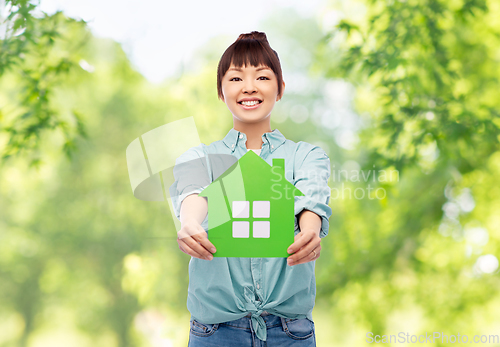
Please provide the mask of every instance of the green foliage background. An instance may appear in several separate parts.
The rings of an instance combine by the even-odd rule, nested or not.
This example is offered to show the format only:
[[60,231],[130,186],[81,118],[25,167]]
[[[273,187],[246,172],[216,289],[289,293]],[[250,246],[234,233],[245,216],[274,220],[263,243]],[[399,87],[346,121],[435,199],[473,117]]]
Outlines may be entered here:
[[[261,27],[282,59],[288,90],[273,112],[272,125],[292,140],[316,143],[328,151],[332,163],[330,235],[322,241],[322,254],[316,265],[318,299],[314,313],[318,346],[366,346],[366,333],[383,334],[441,332],[450,335],[498,334],[500,301],[498,269],[493,273],[481,272],[481,256],[500,257],[499,119],[500,5],[497,1],[388,1],[332,2],[327,10],[345,16],[333,26],[319,18],[305,18],[288,9],[264,21]],[[217,37],[200,50],[189,68],[160,85],[152,85],[134,69],[118,43],[93,37],[83,22],[67,18],[62,12],[46,16],[27,1],[5,1],[0,47],[0,195],[0,346],[159,346],[157,334],[174,346],[187,345],[189,313],[186,308],[188,256],[178,250],[174,225],[166,204],[140,201],[132,197],[124,152],[129,143],[140,135],[163,124],[194,115],[203,143],[221,139],[232,125],[230,112],[216,96],[215,75],[218,58],[234,37]],[[340,82],[356,89],[351,105],[358,118],[358,146],[346,150],[337,127],[325,125],[331,115],[325,87]],[[393,180],[364,180],[355,176],[358,169],[365,173],[398,172]],[[347,189],[367,191],[368,184],[385,192],[383,199],[373,194],[358,200]],[[436,340],[435,346],[448,345]]]

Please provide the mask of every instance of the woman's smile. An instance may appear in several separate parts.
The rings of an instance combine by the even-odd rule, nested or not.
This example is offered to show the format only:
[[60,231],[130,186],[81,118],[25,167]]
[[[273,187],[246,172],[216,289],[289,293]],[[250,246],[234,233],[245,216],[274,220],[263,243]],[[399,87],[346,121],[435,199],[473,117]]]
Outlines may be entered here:
[[248,110],[252,110],[257,108],[261,105],[263,101],[257,98],[245,98],[237,102],[240,104],[243,109]]

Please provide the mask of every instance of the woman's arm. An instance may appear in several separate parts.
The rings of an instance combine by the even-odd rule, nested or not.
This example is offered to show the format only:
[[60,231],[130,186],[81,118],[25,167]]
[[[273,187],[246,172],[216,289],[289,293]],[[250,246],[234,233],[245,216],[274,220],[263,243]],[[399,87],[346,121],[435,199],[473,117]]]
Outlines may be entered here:
[[330,175],[330,164],[329,157],[320,147],[305,143],[301,143],[302,147],[298,151],[304,158],[298,169],[294,169],[295,181],[293,185],[306,195],[298,198],[295,202],[296,226],[294,227],[300,231],[295,237],[294,242],[288,249],[289,254],[297,252],[288,258],[288,265],[295,265],[304,263],[318,259],[321,248],[320,243],[321,239],[327,235],[329,226],[328,218],[331,216],[331,209],[328,205],[331,192],[328,186],[328,179]]
[[299,227],[301,231],[308,230],[309,230],[313,231],[319,235],[322,223],[321,222],[321,217],[320,217],[315,213],[311,211],[307,210],[304,210],[299,214],[298,219]]
[[213,258],[212,253],[217,252],[214,246],[209,240],[206,232],[201,226],[201,224],[207,215],[208,207],[206,198],[200,197],[196,194],[191,194],[184,199],[181,204],[180,214],[181,228],[178,233],[177,241],[181,250],[185,253],[200,259],[212,260]]
[[182,202],[180,212],[180,219],[181,225],[190,219],[194,219],[201,225],[207,214],[208,210],[208,206],[206,198],[198,196],[198,194],[191,194],[185,198]]

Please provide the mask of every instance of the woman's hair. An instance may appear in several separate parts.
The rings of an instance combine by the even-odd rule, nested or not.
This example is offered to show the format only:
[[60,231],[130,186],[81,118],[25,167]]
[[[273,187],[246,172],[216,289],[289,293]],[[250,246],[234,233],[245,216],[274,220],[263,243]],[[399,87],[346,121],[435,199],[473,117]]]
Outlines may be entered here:
[[222,78],[230,67],[232,62],[238,68],[249,65],[256,67],[262,65],[269,67],[275,74],[277,78],[278,88],[278,95],[282,94],[282,84],[283,80],[281,67],[278,55],[270,46],[265,33],[256,31],[246,34],[241,34],[235,42],[225,50],[218,64],[217,77],[217,82],[218,98],[223,99],[222,86]]

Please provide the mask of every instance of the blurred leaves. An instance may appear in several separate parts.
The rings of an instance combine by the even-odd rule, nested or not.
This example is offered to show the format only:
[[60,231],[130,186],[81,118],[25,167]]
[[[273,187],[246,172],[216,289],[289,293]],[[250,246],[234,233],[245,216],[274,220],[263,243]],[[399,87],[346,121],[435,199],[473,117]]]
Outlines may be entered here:
[[[377,101],[369,125],[370,139],[365,144],[371,148],[371,161],[383,166],[393,165],[400,171],[406,166],[419,163],[423,144],[427,141],[435,141],[439,152],[441,165],[454,165],[461,172],[466,172],[481,165],[484,159],[499,149],[499,130],[498,123],[500,100],[493,91],[498,90],[500,73],[497,49],[500,43],[500,30],[497,20],[499,12],[489,12],[487,2],[483,0],[472,0],[461,3],[432,0],[420,1],[376,1],[366,3],[367,13],[366,21],[354,24],[348,19],[341,20],[334,31],[328,34],[330,39],[345,32],[347,38],[340,48],[342,56],[340,64],[330,71],[330,77],[345,77],[357,85],[369,85],[370,92]],[[464,142],[470,150],[463,150]]]
[[[387,191],[387,199],[375,203],[366,199],[340,199],[332,201],[331,235],[327,259],[319,267],[326,266],[318,276],[319,297],[329,297],[334,315],[349,317],[349,323],[376,334],[392,334],[410,329],[415,333],[453,328],[471,334],[484,331],[484,325],[470,323],[469,315],[490,316],[492,307],[498,308],[498,297],[493,293],[499,284],[498,269],[490,275],[477,269],[481,254],[499,255],[498,220],[487,206],[499,204],[499,198],[484,192],[495,189],[491,180],[497,175],[490,163],[498,163],[500,99],[496,95],[500,87],[500,31],[498,2],[492,1],[387,0],[362,2],[363,16],[342,16],[318,47],[315,69],[324,71],[329,78],[344,78],[357,88],[355,107],[363,122],[358,148],[345,156],[357,162],[362,171],[394,167],[400,174],[400,180],[392,187],[377,185]],[[483,234],[490,239],[480,247],[471,242],[470,233]],[[366,182],[358,184],[346,181],[346,187],[366,189]],[[332,57],[327,48],[336,49],[338,56]],[[339,5],[335,10],[348,12],[348,8]],[[338,338],[337,343],[348,343],[346,339]]]
[[[89,35],[83,29],[86,23],[66,17],[61,11],[51,15],[38,11],[36,5],[26,0],[4,0],[0,17],[0,26],[5,31],[0,38],[0,85],[9,94],[9,102],[0,104],[1,113],[0,134],[6,136],[5,144],[0,144],[0,153],[2,162],[9,157],[23,154],[34,165],[40,162],[42,155],[40,148],[43,136],[59,132],[64,136],[63,150],[69,157],[76,149],[74,142],[78,136],[85,136],[81,114],[63,114],[54,104],[52,95],[55,88],[65,85],[65,78],[71,70],[78,68],[78,63],[81,59],[81,49]],[[70,35],[79,30],[80,36]],[[7,73],[11,78],[6,78]]]

